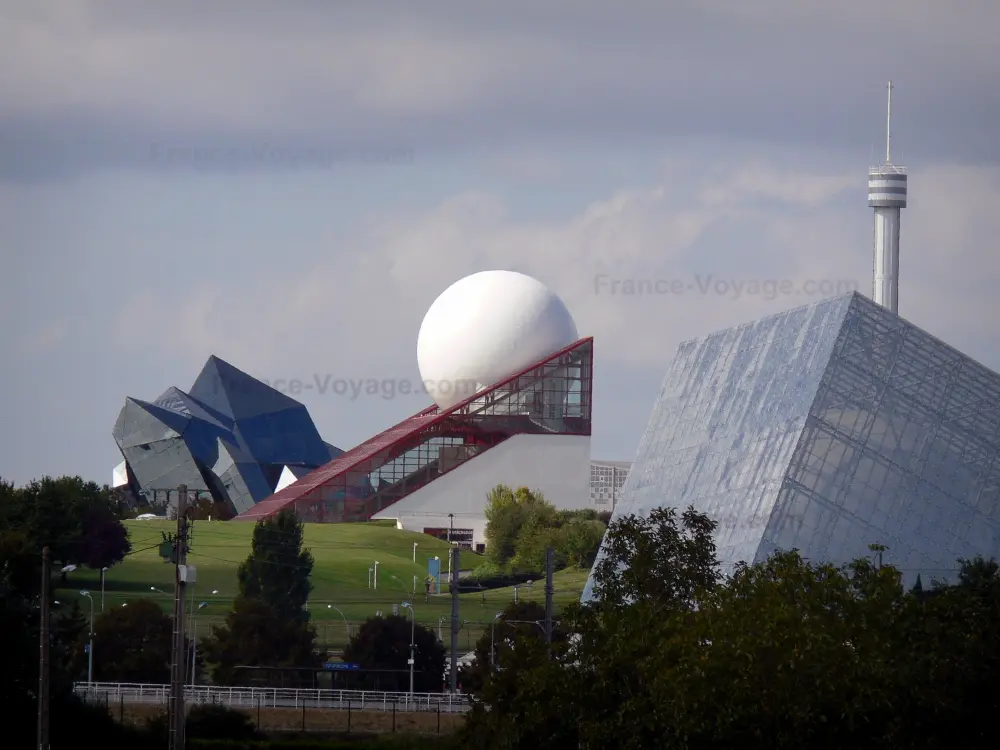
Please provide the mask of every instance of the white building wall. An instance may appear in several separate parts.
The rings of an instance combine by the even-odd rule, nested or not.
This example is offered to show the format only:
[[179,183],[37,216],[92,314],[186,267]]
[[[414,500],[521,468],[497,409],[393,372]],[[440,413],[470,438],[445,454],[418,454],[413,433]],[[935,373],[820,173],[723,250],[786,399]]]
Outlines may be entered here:
[[473,529],[473,545],[485,543],[485,508],[488,492],[500,483],[515,488],[524,487],[541,492],[546,500],[559,509],[584,509],[590,507],[590,437],[558,435],[516,435],[475,457],[372,517],[376,519],[395,519],[398,528],[420,532],[425,528],[449,528],[448,513],[454,514],[454,529]]

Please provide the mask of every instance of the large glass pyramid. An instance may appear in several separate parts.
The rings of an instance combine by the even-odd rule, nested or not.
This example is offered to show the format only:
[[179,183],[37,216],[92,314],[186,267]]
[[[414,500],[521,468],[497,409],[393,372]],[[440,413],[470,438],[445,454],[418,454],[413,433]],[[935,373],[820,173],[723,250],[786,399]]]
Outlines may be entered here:
[[[725,573],[739,561],[758,562],[778,549],[797,549],[808,559],[840,563],[871,554],[869,544],[885,544],[884,560],[902,569],[906,580],[950,579],[960,558],[1000,556],[1000,376],[861,295],[853,292],[680,344],[668,371],[614,516],[647,514],[654,507],[696,508],[718,521],[716,542]],[[592,597],[589,581],[583,599]]]

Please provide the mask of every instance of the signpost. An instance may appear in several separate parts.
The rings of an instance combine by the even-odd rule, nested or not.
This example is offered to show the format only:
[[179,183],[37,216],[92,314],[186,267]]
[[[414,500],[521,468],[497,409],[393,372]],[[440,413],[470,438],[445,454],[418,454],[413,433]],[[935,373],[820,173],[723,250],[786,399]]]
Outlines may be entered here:
[[325,662],[323,666],[324,670],[331,671],[359,671],[361,668],[360,664],[353,663],[333,662]]

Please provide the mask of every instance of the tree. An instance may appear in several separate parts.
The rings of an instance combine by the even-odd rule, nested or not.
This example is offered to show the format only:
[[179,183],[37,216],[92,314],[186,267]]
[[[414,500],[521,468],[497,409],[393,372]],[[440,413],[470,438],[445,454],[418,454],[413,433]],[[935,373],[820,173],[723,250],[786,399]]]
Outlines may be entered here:
[[[408,618],[400,616],[368,618],[352,636],[343,653],[344,661],[358,664],[364,669],[408,670],[411,633],[411,623]],[[433,631],[418,623],[412,629],[415,646],[415,691],[420,692],[438,691],[441,686],[444,674],[446,650]]]
[[707,516],[690,508],[678,516],[675,508],[654,508],[645,519],[634,515],[624,516],[610,526],[604,537],[601,555],[593,570],[594,595],[598,601],[607,606],[623,606],[639,601],[652,601],[663,607],[691,608],[701,593],[713,590],[721,579],[713,534],[718,525]]
[[315,559],[303,546],[304,527],[293,510],[284,509],[274,517],[258,521],[254,529],[250,555],[238,569],[239,596],[244,599],[258,599],[267,604],[277,617],[302,622],[308,621],[309,615],[306,605],[311,588],[310,577]]
[[224,625],[212,627],[212,634],[201,641],[200,648],[206,661],[213,665],[212,674],[215,683],[225,685],[239,684],[241,677],[238,667],[318,668],[323,661],[315,649],[316,633],[312,625],[297,619],[283,618],[264,600],[239,596],[234,602],[234,610],[228,614]]
[[[172,619],[151,599],[130,600],[127,605],[110,609],[94,618],[94,681],[106,682],[165,684],[169,682],[172,647]],[[78,655],[76,671],[86,673],[87,655],[81,651]],[[85,631],[78,636],[82,641],[87,639]]]
[[239,677],[237,666],[316,668],[322,660],[315,650],[316,632],[310,624],[306,606],[311,588],[310,577],[313,565],[312,554],[303,548],[303,526],[294,511],[286,509],[271,518],[257,522],[254,529],[250,553],[238,571],[239,593],[224,626],[213,627],[210,636],[203,640],[201,649],[207,661],[213,664],[213,679],[219,684],[233,684]]
[[[462,669],[460,682],[466,691],[474,694],[481,693],[486,682],[513,648],[526,639],[544,644],[544,628],[545,608],[535,601],[523,601],[509,604],[484,631],[476,643],[474,660],[472,664]],[[566,637],[565,631],[557,625],[553,629],[553,642],[563,642]]]
[[518,542],[522,529],[526,524],[536,528],[546,528],[555,524],[558,513],[554,507],[545,501],[541,493],[532,491],[524,487],[514,490],[504,485],[499,485],[488,493],[485,514],[487,522],[485,534],[487,542],[487,554],[491,562],[503,569],[516,557]]
[[605,524],[597,520],[571,521],[564,529],[563,544],[568,564],[580,568],[591,568],[597,556],[606,531]]
[[60,565],[81,564],[96,570],[119,562],[132,550],[126,530],[121,521],[110,489],[76,477],[67,476],[58,478],[44,477],[19,489],[5,501],[9,523],[24,532],[36,548],[50,547],[53,562]]

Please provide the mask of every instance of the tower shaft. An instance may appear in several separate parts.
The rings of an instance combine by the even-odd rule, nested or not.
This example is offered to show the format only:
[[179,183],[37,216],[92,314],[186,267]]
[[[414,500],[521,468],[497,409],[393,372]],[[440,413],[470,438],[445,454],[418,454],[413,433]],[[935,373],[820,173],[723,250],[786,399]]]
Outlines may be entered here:
[[894,313],[898,312],[899,252],[901,209],[906,207],[907,195],[907,172],[905,167],[891,163],[891,126],[892,82],[889,86],[886,127],[886,146],[885,163],[869,169],[868,188],[868,205],[874,209],[873,249],[874,253],[873,284],[872,300]]

